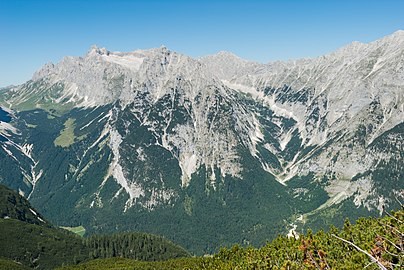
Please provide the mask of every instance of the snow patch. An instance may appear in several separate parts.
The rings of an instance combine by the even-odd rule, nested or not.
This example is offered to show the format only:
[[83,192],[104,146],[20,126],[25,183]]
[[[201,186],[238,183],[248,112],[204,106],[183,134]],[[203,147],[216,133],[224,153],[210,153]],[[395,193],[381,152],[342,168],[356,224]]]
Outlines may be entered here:
[[34,210],[30,208],[29,210],[36,216],[37,216],[37,214]]
[[35,215],[38,220],[44,223],[46,222],[41,218],[40,218],[36,212],[32,209],[30,208],[29,210]]

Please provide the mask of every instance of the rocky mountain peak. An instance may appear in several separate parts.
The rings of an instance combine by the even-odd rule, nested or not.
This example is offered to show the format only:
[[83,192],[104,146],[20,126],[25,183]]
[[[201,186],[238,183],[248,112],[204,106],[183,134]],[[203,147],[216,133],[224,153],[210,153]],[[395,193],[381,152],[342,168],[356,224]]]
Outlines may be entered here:
[[200,58],[199,61],[207,65],[210,70],[212,70],[217,77],[224,80],[230,80],[234,77],[240,76],[251,73],[255,72],[263,64],[261,64],[243,59],[232,53],[225,51],[221,51],[216,54],[205,56]]
[[[219,237],[228,234],[229,228],[237,228],[229,234],[248,239],[257,233],[285,227],[285,219],[292,222],[300,215],[299,221],[329,217],[328,213],[336,213],[335,218],[361,209],[358,213],[380,209],[404,186],[402,170],[404,104],[404,61],[402,31],[368,44],[355,42],[335,52],[317,58],[264,64],[247,61],[227,52],[195,59],[163,47],[129,52],[114,52],[94,46],[84,57],[67,57],[57,64],[48,64],[35,74],[33,80],[17,87],[2,90],[0,105],[14,109],[13,119],[0,137],[0,178],[18,188],[39,206],[56,214],[61,220],[69,221],[90,213],[100,218],[107,214],[106,220],[87,221],[88,226],[100,228],[116,219],[115,226],[133,225],[133,220],[145,218],[147,226],[160,225],[165,214],[170,225],[165,231],[177,230],[174,235],[194,236],[195,228],[207,227],[204,236],[217,229],[219,223],[224,225]],[[71,206],[63,214],[59,205]],[[323,211],[332,208],[325,216]]]
[[100,48],[96,46],[98,45],[92,45],[87,53],[88,56],[93,55],[108,55],[111,53],[105,48]]
[[205,85],[214,84],[214,75],[208,68],[198,61],[185,55],[174,52],[163,46],[159,48],[144,50],[137,50],[130,52],[111,52],[104,48],[99,48],[96,46],[92,46],[88,53],[83,57],[66,57],[58,64],[48,64],[34,74],[33,81],[44,80],[50,85],[61,83],[65,85],[67,90],[63,95],[64,99],[68,97],[78,105],[87,106],[91,106],[109,103],[119,100],[126,102],[131,100],[131,92],[134,87],[138,89],[145,85],[148,87],[148,91],[155,94],[155,98],[161,97],[161,92],[165,85],[171,84],[179,78],[188,81],[194,86],[193,89],[201,88]]

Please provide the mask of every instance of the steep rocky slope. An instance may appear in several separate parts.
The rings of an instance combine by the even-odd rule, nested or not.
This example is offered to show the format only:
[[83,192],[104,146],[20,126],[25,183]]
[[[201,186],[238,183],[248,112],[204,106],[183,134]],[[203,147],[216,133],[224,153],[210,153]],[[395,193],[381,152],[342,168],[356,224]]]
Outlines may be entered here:
[[139,230],[164,234],[197,253],[210,252],[222,245],[238,242],[257,245],[279,233],[308,224],[322,226],[332,221],[342,224],[342,217],[375,214],[384,206],[393,205],[404,184],[402,169],[404,148],[403,143],[404,95],[404,35],[401,31],[369,44],[354,43],[320,58],[262,64],[247,61],[225,52],[196,59],[162,48],[122,53],[94,47],[83,57],[67,57],[57,64],[47,64],[23,85],[2,89],[0,104],[12,119],[2,119],[0,143],[0,181],[19,191],[47,216],[60,225],[84,224],[89,231]]

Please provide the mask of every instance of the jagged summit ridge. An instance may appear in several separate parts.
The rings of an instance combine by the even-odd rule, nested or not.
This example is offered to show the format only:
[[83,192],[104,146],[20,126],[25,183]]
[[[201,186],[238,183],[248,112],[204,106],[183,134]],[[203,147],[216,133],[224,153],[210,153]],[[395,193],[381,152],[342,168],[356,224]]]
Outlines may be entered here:
[[173,52],[164,47],[147,50],[137,50],[129,53],[111,52],[104,48],[98,48],[94,46],[90,50],[85,57],[66,57],[59,63],[55,65],[51,64],[47,64],[33,76],[33,82],[44,78],[50,86],[51,85],[59,82],[67,85],[68,90],[65,94],[77,102],[78,105],[91,106],[109,103],[119,100],[126,102],[130,102],[133,90],[147,87],[150,92],[154,94],[155,99],[161,97],[166,86],[173,83],[176,79],[188,80],[195,88],[199,88],[209,85],[215,84],[213,75],[201,64],[197,61],[184,55]]
[[[137,50],[125,53],[121,52],[111,52],[104,48],[92,47],[84,58],[78,57],[66,57],[58,64],[47,64],[32,77],[34,81],[43,78],[50,79],[51,83],[62,81],[70,85],[70,94],[79,100],[87,100],[86,105],[104,104],[119,99],[127,99],[130,94],[131,85],[126,80],[122,85],[122,91],[114,92],[107,88],[105,81],[110,81],[122,75],[136,83],[141,84],[146,81],[149,86],[153,85],[157,88],[161,87],[165,81],[181,76],[195,81],[202,77],[199,83],[206,81],[224,80],[228,87],[231,84],[248,87],[261,88],[265,84],[280,88],[284,84],[295,84],[298,88],[307,85],[321,92],[337,74],[342,72],[357,75],[362,74],[348,69],[358,70],[360,62],[368,61],[372,57],[372,68],[368,71],[362,67],[364,73],[361,78],[374,75],[383,64],[398,57],[396,61],[400,59],[404,40],[404,31],[400,30],[386,37],[368,44],[355,42],[332,53],[318,58],[262,64],[242,59],[231,53],[222,51],[214,55],[206,56],[196,60],[184,55],[171,51],[165,47],[146,50]],[[300,74],[310,77],[312,82],[299,79]],[[346,81],[353,78],[341,77]],[[97,90],[92,92],[88,85]],[[400,76],[388,79],[401,79]],[[293,70],[300,70],[296,75]],[[298,80],[294,79],[297,74]]]

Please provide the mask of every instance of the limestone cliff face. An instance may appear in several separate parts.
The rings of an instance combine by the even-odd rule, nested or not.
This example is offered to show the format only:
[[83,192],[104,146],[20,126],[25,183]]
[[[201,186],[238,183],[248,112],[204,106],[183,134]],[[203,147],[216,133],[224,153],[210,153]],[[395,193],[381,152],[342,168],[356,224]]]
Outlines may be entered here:
[[[234,207],[245,208],[250,219],[257,223],[242,229],[246,234],[265,229],[257,219],[265,211],[280,211],[285,215],[277,219],[277,226],[297,213],[310,216],[330,207],[350,203],[359,208],[374,211],[393,201],[404,185],[402,169],[404,148],[403,142],[404,96],[404,32],[400,31],[369,44],[353,43],[333,53],[318,58],[263,64],[247,61],[227,52],[196,59],[171,51],[164,47],[123,53],[94,47],[83,57],[67,57],[57,64],[47,64],[25,84],[1,90],[0,104],[8,110],[13,119],[10,123],[1,123],[0,153],[4,161],[0,166],[0,182],[6,182],[46,210],[57,214],[57,208],[49,205],[49,201],[68,200],[71,216],[88,211],[103,213],[112,207],[119,209],[116,214],[180,207],[191,218],[197,200],[217,203],[223,213],[233,213],[226,208],[233,198]],[[248,198],[242,203],[234,198]]]
[[[272,148],[274,152],[280,153],[292,138],[295,130],[299,136],[302,149],[311,148],[308,153],[301,155],[301,151],[297,151],[294,156],[278,173],[279,181],[286,181],[297,175],[307,175],[312,172],[320,178],[326,174],[332,179],[327,189],[330,195],[340,201],[356,193],[355,202],[359,204],[375,188],[371,173],[357,184],[346,180],[373,170],[382,161],[387,163],[390,159],[401,160],[404,147],[402,141],[402,128],[390,135],[390,145],[380,152],[377,142],[385,133],[403,123],[404,113],[404,31],[399,31],[389,36],[368,44],[355,42],[330,54],[312,59],[304,59],[295,61],[270,63],[266,65],[248,62],[230,56],[226,57],[237,62],[235,70],[225,69],[226,61],[222,54],[202,58],[202,62],[225,72],[217,72],[227,86],[252,95],[255,100],[262,102],[277,115],[293,119],[296,123],[279,134],[279,149]],[[243,75],[237,72],[243,69]],[[398,181],[396,190],[400,189]],[[388,155],[385,149],[390,149]]]

